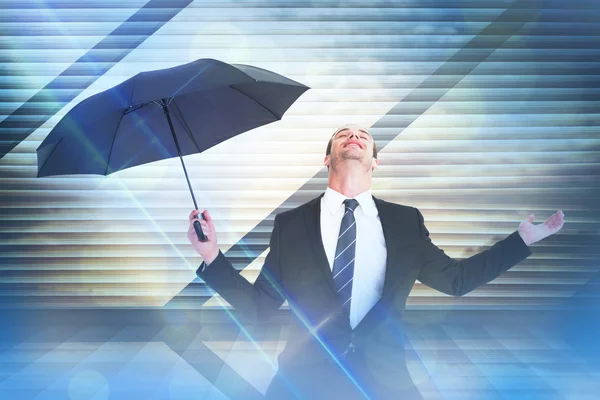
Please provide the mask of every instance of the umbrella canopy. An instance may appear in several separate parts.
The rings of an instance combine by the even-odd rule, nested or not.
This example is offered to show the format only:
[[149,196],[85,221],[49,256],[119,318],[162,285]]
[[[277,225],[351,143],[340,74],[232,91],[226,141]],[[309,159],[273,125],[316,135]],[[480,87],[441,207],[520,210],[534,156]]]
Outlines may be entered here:
[[200,59],[193,62],[172,68],[140,73],[112,88],[92,96],[81,102],[63,117],[38,148],[38,177],[68,174],[93,174],[106,175],[130,167],[177,156],[198,153],[241,133],[280,119],[287,110],[308,87],[278,74],[252,66],[226,63],[212,59]]

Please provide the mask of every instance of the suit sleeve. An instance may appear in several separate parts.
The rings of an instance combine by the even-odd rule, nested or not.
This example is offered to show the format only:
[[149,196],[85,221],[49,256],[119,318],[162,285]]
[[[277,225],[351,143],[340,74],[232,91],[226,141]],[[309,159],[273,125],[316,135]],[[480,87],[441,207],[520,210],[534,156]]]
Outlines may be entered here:
[[236,311],[240,317],[248,322],[257,322],[273,315],[285,301],[281,285],[281,278],[279,250],[279,239],[280,231],[278,219],[278,215],[276,215],[270,241],[270,249],[256,281],[253,285],[238,272],[220,250],[215,260],[208,267],[203,262],[195,273],[225,299]]
[[504,239],[496,243],[490,248],[463,260],[456,260],[447,255],[430,240],[428,231],[424,224],[424,218],[419,210],[415,209],[417,213],[421,238],[422,254],[422,262],[420,271],[417,279],[424,284],[444,293],[455,296],[461,296],[494,279],[504,272],[528,257],[532,252],[522,239],[517,230]]

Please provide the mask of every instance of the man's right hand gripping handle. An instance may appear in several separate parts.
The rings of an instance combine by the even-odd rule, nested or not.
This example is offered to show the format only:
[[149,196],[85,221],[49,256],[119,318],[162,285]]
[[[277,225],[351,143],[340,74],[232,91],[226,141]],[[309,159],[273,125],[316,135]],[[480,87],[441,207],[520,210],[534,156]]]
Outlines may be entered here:
[[[199,210],[193,210],[189,216],[189,227],[187,235],[188,239],[196,251],[203,259],[206,265],[208,265],[218,257],[219,251],[216,233],[212,219],[207,210],[202,213],[203,220],[198,219],[195,217],[199,214]],[[194,222],[199,222],[203,232],[207,239],[204,243],[200,241],[194,227]]]

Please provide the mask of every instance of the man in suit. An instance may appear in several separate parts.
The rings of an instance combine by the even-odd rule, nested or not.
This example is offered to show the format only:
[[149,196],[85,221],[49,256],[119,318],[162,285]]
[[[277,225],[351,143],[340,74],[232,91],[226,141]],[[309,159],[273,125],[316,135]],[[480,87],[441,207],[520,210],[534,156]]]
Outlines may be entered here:
[[208,238],[207,242],[199,242],[192,225],[199,211],[190,213],[189,240],[204,260],[196,274],[229,302],[244,320],[256,323],[269,317],[287,300],[291,310],[290,334],[285,348],[279,356],[279,369],[266,394],[269,399],[421,399],[420,395],[409,376],[405,361],[402,320],[407,298],[416,280],[449,295],[461,296],[490,281],[532,254],[528,246],[559,230],[563,223],[563,214],[560,210],[543,224],[533,225],[533,214],[521,223],[517,230],[485,251],[463,260],[452,259],[431,242],[422,214],[417,208],[386,202],[371,195],[372,172],[379,165],[374,140],[366,129],[356,125],[345,125],[337,130],[329,141],[324,162],[329,171],[328,186],[324,194],[294,209],[276,215],[270,242],[270,250],[256,282],[252,284],[242,277],[218,248],[216,232],[208,210],[203,212],[202,228]]

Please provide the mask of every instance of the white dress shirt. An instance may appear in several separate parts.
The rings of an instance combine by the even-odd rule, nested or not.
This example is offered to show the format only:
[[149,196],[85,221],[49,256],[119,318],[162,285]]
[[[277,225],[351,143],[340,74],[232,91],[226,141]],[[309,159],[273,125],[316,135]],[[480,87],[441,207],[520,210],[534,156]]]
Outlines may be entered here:
[[[357,238],[354,271],[354,277],[352,285],[352,296],[350,302],[350,324],[353,330],[381,297],[385,278],[387,251],[382,227],[376,207],[370,189],[354,197],[360,203],[354,211]],[[321,210],[320,223],[323,246],[331,269],[333,269],[333,262],[340,228],[345,209],[342,202],[348,197],[328,187],[321,201]]]

